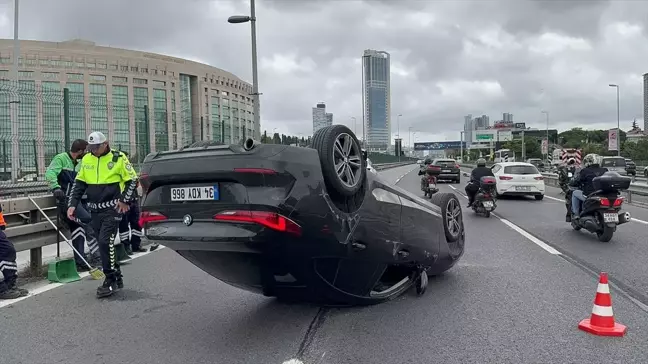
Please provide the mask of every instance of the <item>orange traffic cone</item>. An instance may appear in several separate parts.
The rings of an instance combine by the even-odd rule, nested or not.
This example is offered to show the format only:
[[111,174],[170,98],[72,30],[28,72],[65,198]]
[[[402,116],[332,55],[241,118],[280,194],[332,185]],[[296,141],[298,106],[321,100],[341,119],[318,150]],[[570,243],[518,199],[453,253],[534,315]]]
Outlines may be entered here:
[[599,336],[615,336],[617,337],[624,336],[627,330],[626,326],[615,322],[612,307],[611,297],[608,282],[608,274],[603,271],[600,275],[600,280],[598,285],[593,307],[591,317],[583,320],[578,325],[579,329]]

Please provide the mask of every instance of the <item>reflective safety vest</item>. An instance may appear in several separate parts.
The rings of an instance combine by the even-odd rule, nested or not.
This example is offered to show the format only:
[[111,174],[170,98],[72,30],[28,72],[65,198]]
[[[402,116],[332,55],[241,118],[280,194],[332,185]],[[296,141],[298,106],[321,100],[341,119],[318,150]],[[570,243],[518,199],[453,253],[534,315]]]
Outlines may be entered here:
[[133,200],[135,196],[135,190],[137,183],[137,175],[127,157],[122,153],[118,151],[107,150],[104,154],[98,157],[90,153],[86,154],[81,161],[81,166],[76,177],[69,206],[76,206],[84,190],[87,196],[88,206],[91,210],[100,210],[115,207],[118,201],[127,203]]

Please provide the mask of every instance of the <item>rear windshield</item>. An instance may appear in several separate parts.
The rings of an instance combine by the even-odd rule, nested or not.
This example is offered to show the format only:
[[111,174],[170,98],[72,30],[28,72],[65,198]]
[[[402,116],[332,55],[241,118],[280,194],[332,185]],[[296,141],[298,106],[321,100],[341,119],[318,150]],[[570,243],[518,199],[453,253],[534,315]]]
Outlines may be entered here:
[[530,158],[529,163],[535,164],[537,163],[541,163],[541,159],[531,159]]
[[435,165],[445,167],[454,167],[456,164],[457,163],[453,160],[437,160],[435,164]]
[[626,163],[624,158],[604,158],[602,162],[602,167],[625,167]]
[[504,173],[507,174],[524,175],[535,174],[539,174],[539,172],[535,166],[523,165],[514,165],[512,166],[506,166],[504,169]]

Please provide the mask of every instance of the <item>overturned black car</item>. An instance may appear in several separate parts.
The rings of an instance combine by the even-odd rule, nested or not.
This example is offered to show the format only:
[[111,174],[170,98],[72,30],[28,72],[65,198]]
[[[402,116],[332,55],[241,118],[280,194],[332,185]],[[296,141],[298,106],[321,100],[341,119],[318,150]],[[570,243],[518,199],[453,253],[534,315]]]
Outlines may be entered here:
[[241,145],[217,145],[206,140],[179,150],[148,154],[142,167],[140,181],[143,189],[142,218],[147,239],[167,246],[209,274],[233,286],[281,299],[306,301],[337,305],[359,305],[379,303],[397,297],[414,286],[420,294],[425,291],[428,275],[437,275],[451,268],[464,253],[465,234],[460,203],[454,194],[435,194],[429,202],[383,180],[376,173],[367,173],[366,158],[355,135],[345,125],[334,125],[319,130],[314,136],[311,148],[256,143],[249,138]]

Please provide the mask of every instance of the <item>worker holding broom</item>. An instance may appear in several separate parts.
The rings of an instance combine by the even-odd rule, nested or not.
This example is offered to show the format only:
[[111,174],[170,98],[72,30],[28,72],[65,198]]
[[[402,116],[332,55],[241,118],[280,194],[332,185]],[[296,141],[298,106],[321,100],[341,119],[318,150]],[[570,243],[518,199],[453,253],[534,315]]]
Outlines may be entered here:
[[17,274],[16,253],[15,247],[7,238],[5,233],[6,223],[2,211],[2,207],[0,204],[0,273],[2,273],[4,279],[0,283],[0,300],[5,299],[14,299],[27,296],[29,291],[16,287]]
[[74,219],[76,208],[84,192],[87,196],[88,206],[91,212],[91,225],[97,236],[103,271],[106,277],[103,283],[96,291],[99,298],[109,296],[123,287],[123,278],[119,264],[116,260],[114,241],[122,215],[128,211],[129,203],[134,199],[137,182],[137,176],[127,157],[121,152],[111,150],[105,135],[100,132],[94,132],[89,135],[88,142],[88,153],[82,159],[81,166],[74,183],[69,201],[67,214],[70,219]]
[[80,162],[86,152],[88,143],[82,139],[76,139],[71,146],[69,152],[65,152],[55,155],[45,173],[45,177],[53,194],[56,199],[56,204],[58,211],[63,218],[63,222],[70,232],[72,244],[78,253],[74,255],[77,271],[88,271],[89,269],[79,254],[85,254],[85,249],[86,237],[90,238],[89,240],[89,246],[91,253],[95,253],[98,247],[92,231],[86,231],[84,225],[89,223],[90,216],[82,205],[77,212],[77,218],[74,220],[67,219],[67,200],[71,192],[75,178],[80,166]]

